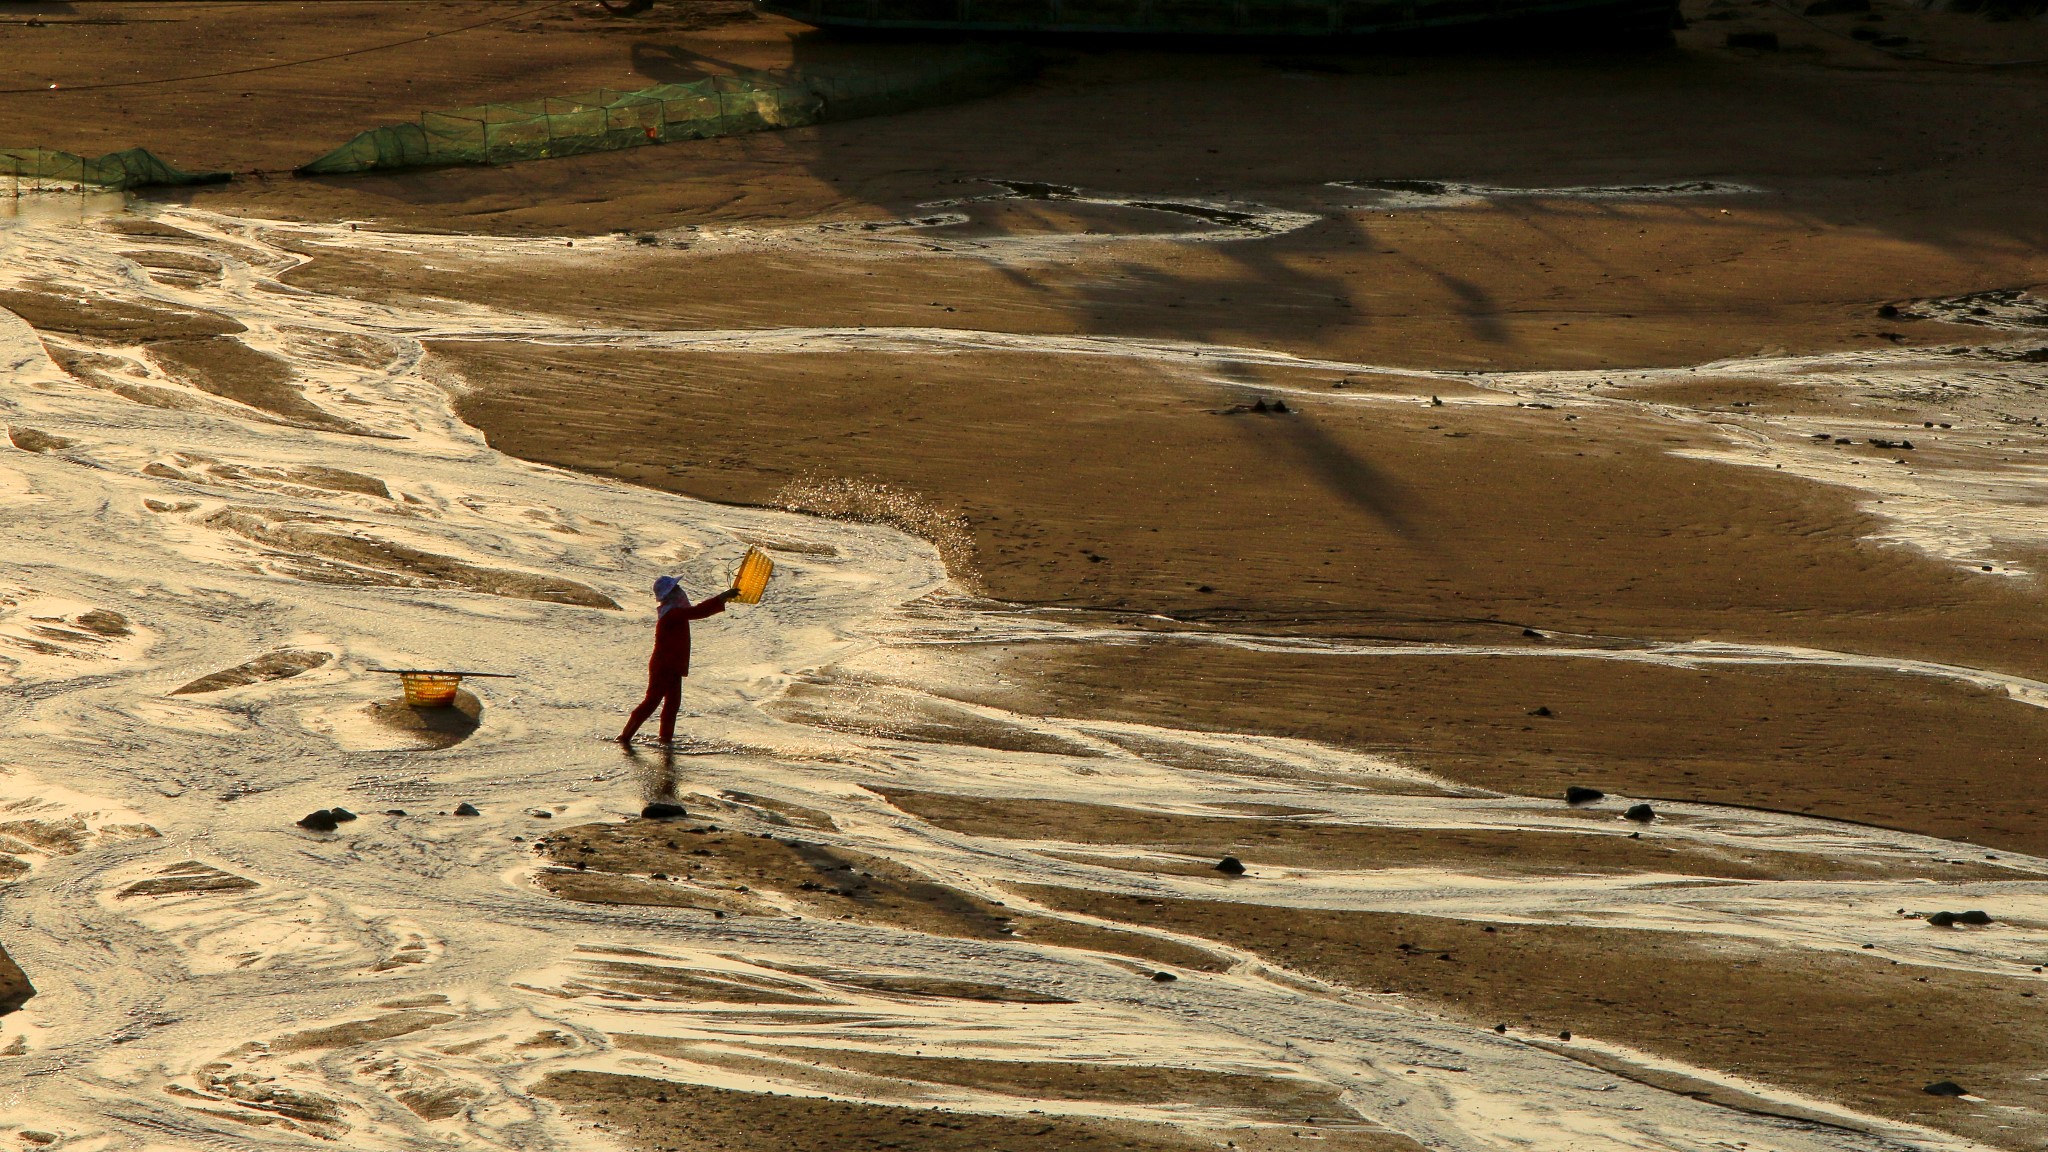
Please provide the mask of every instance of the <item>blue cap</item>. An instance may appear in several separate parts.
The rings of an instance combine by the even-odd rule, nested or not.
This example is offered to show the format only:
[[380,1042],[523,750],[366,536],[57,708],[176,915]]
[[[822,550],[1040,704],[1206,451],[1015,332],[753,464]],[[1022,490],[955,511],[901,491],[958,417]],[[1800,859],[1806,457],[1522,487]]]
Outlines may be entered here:
[[679,591],[680,587],[679,581],[672,576],[664,575],[657,578],[654,583],[653,590],[657,600],[665,600]]

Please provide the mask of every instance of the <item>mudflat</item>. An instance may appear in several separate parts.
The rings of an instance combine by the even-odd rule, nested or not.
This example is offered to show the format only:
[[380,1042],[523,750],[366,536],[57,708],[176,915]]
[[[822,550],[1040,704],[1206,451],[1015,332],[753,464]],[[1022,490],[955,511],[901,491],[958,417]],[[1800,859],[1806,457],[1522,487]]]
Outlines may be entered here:
[[[382,595],[385,615],[492,601],[464,633],[509,654],[534,614],[587,609],[507,688],[437,719],[361,694],[275,729],[316,734],[318,786],[375,815],[292,858],[361,842],[385,903],[441,883],[494,937],[333,897],[342,928],[259,932],[295,894],[261,868],[196,860],[108,877],[108,904],[240,980],[302,938],[348,979],[419,982],[364,1016],[358,993],[291,1010],[174,1082],[190,1116],[358,1140],[373,1109],[407,1130],[506,1142],[505,1113],[650,1149],[841,1147],[1137,1149],[1476,1146],[1504,1130],[1533,1140],[2038,1145],[2046,820],[2034,798],[2048,697],[2037,485],[2048,283],[2048,79],[2048,24],[1888,6],[1829,15],[1704,0],[1668,49],[1644,53],[1043,45],[1038,75],[997,96],[860,121],[513,165],[296,180],[288,172],[362,130],[444,108],[808,64],[895,66],[944,45],[833,38],[723,2],[617,19],[590,5],[340,3],[319,5],[81,4],[0,31],[36,89],[0,100],[0,141],[96,153],[134,144],[234,183],[151,194],[130,215],[77,225],[120,273],[91,298],[54,265],[0,282],[0,304],[50,357],[31,389],[86,406],[7,425],[23,454],[157,492],[135,518],[306,598]],[[640,796],[650,756],[585,738],[592,679],[627,694],[637,669],[574,664],[655,564],[711,571],[724,516],[787,566],[763,615],[836,644],[710,662],[691,684],[705,738]],[[260,630],[169,678],[139,714],[164,733],[233,733],[272,694],[333,690],[376,612],[281,631],[246,591]],[[526,461],[626,483],[582,509],[455,486],[448,460],[534,480]],[[121,415],[247,423],[232,453],[104,448]],[[87,851],[86,822],[15,821],[25,893],[51,854]],[[476,824],[424,816],[453,765],[499,789]],[[97,660],[91,636],[41,634],[84,602],[9,632],[10,653]],[[530,795],[490,757],[544,748],[551,796]],[[21,973],[0,953],[0,1005],[75,973]],[[905,602],[815,616],[886,579]],[[688,818],[622,817],[650,799],[687,806]],[[1731,47],[1728,33],[1776,33],[1776,51]],[[425,381],[426,407],[376,387]],[[433,439],[445,403],[469,428]]]

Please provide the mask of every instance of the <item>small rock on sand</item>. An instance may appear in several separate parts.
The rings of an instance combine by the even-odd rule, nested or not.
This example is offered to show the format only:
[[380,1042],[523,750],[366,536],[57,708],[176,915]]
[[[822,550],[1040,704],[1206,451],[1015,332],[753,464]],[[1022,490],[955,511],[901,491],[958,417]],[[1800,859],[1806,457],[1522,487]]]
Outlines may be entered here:
[[1236,876],[1243,875],[1246,871],[1245,867],[1239,859],[1233,856],[1225,856],[1214,866],[1215,870],[1228,875]]
[[687,810],[679,804],[663,802],[656,802],[645,805],[640,814],[645,819],[677,819],[687,817]]
[[1653,821],[1656,817],[1654,810],[1651,806],[1645,803],[1639,803],[1628,808],[1624,813],[1624,818],[1633,821],[1646,823]]
[[337,828],[338,823],[331,810],[321,809],[308,814],[296,822],[297,826],[313,831],[330,832]]
[[337,822],[344,822],[355,821],[358,817],[353,812],[342,807],[337,806],[328,810],[332,819]]
[[1569,1029],[1559,1031],[1558,1039],[1565,1041],[1570,1041],[1573,1035]]
[[480,811],[469,802],[462,802],[453,810],[453,814],[457,816],[480,816]]
[[1157,971],[1152,974],[1153,981],[1161,983],[1174,982],[1178,979],[1175,974],[1163,971]]
[[1604,792],[1593,788],[1581,786],[1569,786],[1565,792],[1565,798],[1568,804],[1582,804],[1594,802],[1604,798]]
[[1944,1097],[1960,1097],[1968,1095],[1968,1091],[1955,1082],[1947,1079],[1926,1085],[1922,1090],[1925,1094]]
[[1938,911],[1926,917],[1926,921],[1931,925],[1939,927],[1951,927],[1958,924],[1981,926],[1990,925],[1993,921],[1989,914],[1979,910],[1970,910],[1961,913]]

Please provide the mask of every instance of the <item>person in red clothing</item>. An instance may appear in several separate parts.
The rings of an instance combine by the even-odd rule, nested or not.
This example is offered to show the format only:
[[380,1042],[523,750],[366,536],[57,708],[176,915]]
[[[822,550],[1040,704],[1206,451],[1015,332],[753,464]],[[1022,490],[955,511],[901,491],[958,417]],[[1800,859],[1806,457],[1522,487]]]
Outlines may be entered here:
[[737,590],[729,589],[693,606],[675,578],[664,575],[656,579],[653,591],[659,603],[654,650],[649,663],[649,682],[646,696],[632,712],[617,742],[629,746],[637,731],[658,705],[661,709],[658,738],[665,744],[672,743],[682,695],[682,681],[689,671],[690,647],[689,621],[721,613]]

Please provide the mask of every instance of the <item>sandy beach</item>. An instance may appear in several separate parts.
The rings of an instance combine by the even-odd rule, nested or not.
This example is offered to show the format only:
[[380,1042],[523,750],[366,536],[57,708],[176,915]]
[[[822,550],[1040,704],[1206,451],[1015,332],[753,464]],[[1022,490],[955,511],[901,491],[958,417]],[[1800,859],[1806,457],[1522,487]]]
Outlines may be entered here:
[[[593,4],[371,3],[0,5],[0,53],[31,64],[0,104],[0,142],[95,154],[133,145],[232,182],[127,196],[0,195],[0,1133],[26,1147],[85,1149],[1297,1149],[2034,1149],[2048,1131],[2041,966],[2048,961],[2047,665],[2042,624],[2048,348],[2048,23],[1888,4],[1831,14],[1693,0],[1669,49],[1527,51],[1038,42],[1035,73],[997,95],[844,122],[524,163],[295,179],[290,171],[366,129],[444,108],[788,67],[884,68],[955,50],[944,41],[830,37],[722,0],[615,18]],[[611,741],[642,687],[659,573],[711,594],[752,546],[779,565],[767,599],[700,623],[678,747]],[[451,710],[408,707],[392,668],[481,670]]]

